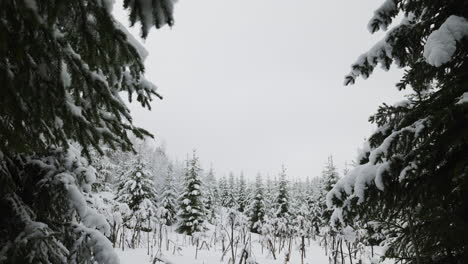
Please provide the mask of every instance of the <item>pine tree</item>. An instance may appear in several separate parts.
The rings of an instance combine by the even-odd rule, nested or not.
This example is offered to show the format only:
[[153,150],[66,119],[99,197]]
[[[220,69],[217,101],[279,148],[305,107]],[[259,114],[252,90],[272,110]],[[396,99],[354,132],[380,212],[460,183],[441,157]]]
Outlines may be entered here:
[[253,193],[253,197],[251,197],[251,204],[250,204],[247,212],[249,219],[251,232],[257,233],[261,233],[261,228],[264,220],[265,214],[264,194],[261,175],[257,173],[255,184],[255,188]]
[[278,185],[278,193],[276,199],[276,217],[285,217],[288,215],[289,211],[289,199],[288,188],[288,184],[286,180],[286,170],[284,166],[283,166],[281,172],[279,176],[280,179]]
[[225,204],[224,206],[228,208],[235,208],[237,209],[239,205],[238,206],[236,195],[236,188],[237,190],[234,174],[231,172],[229,175],[228,183],[226,191],[227,195],[225,198]]
[[[376,223],[386,236],[386,256],[398,258],[404,263],[464,263],[468,257],[468,223],[466,215],[468,204],[468,159],[468,74],[468,2],[464,0],[443,1],[387,0],[374,14],[369,23],[369,30],[373,33],[381,29],[386,30],[396,17],[403,17],[402,21],[387,32],[383,40],[379,42],[368,52],[362,55],[352,67],[352,72],[346,77],[345,84],[353,84],[358,76],[368,78],[378,64],[388,70],[393,63],[405,70],[401,81],[396,85],[399,90],[405,89],[409,94],[406,100],[394,105],[383,104],[369,120],[379,128],[369,139],[357,161],[358,165],[328,194],[329,205],[334,207],[337,219],[341,218],[346,224],[359,221]],[[341,220],[336,220],[335,224],[342,225]]]
[[219,202],[221,206],[226,207],[230,196],[229,192],[227,180],[225,176],[224,176],[220,179],[219,184]]
[[214,175],[214,171],[212,167],[211,167],[207,175],[206,175],[204,187],[205,187],[205,207],[207,214],[207,220],[211,223],[215,216],[216,203],[219,198],[218,197],[217,185],[216,184],[216,179]]
[[187,162],[185,184],[185,190],[179,200],[179,214],[178,212],[179,224],[177,230],[180,233],[191,235],[196,232],[200,232],[204,230],[204,223],[206,215],[205,208],[203,202],[203,197],[201,191],[201,186],[200,173],[201,169],[199,165],[198,158],[194,151],[192,159]]
[[[153,95],[158,96],[153,85],[145,79],[143,61],[146,53],[136,41],[111,14],[113,1],[27,1],[5,0],[0,2],[0,81],[1,85],[0,106],[0,206],[2,210],[0,225],[2,258],[14,263],[114,263],[118,261],[110,243],[103,236],[109,228],[101,225],[100,218],[84,201],[83,193],[90,192],[96,174],[79,152],[84,152],[86,158],[90,158],[90,149],[96,149],[100,154],[104,144],[114,149],[132,150],[132,144],[127,135],[132,133],[140,137],[150,134],[143,129],[133,126],[129,110],[118,93],[126,91],[132,99],[134,94],[143,107],[148,107]],[[148,30],[156,20],[172,24],[172,2],[167,0],[139,0],[126,3],[125,7],[130,13],[132,22],[143,22]],[[147,19],[143,21],[141,16],[137,15],[144,8]]]
[[158,205],[161,212],[159,216],[163,221],[165,225],[170,226],[174,224],[176,220],[177,210],[177,196],[173,176],[174,178],[172,164],[169,164],[167,168],[167,172],[166,176],[164,180],[164,184],[159,197],[159,201]]
[[339,175],[333,161],[333,156],[330,155],[322,173],[322,177],[320,179],[320,191],[319,206],[321,222],[321,226],[328,226],[332,214],[332,210],[327,207],[326,196],[328,192],[332,189],[339,179]]
[[156,204],[156,199],[157,195],[152,175],[149,172],[145,167],[145,164],[138,158],[134,159],[136,160],[130,161],[129,170],[120,176],[117,189],[116,198],[115,196],[116,201],[128,204],[130,209],[135,212],[141,209],[143,204],[147,202],[151,203],[155,208]]
[[247,188],[245,178],[243,173],[241,172],[238,185],[237,188],[237,193],[236,195],[238,207],[238,211],[243,213],[247,205]]

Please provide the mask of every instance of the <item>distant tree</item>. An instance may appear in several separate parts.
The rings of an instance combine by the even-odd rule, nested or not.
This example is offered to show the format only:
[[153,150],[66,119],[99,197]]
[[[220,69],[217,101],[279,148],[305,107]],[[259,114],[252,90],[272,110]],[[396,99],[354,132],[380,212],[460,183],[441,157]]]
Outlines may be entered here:
[[283,165],[281,173],[279,175],[278,192],[277,190],[276,205],[277,206],[276,213],[276,217],[286,217],[289,212],[289,198],[288,187],[288,183],[286,179],[286,169]]
[[216,179],[214,175],[214,171],[212,167],[210,169],[204,180],[204,188],[205,190],[204,195],[205,203],[205,207],[207,214],[207,219],[210,223],[215,217],[216,205],[218,198],[219,200],[218,195]]
[[251,202],[247,210],[247,214],[249,218],[250,226],[251,231],[255,233],[260,233],[262,225],[264,220],[265,214],[265,207],[264,194],[262,180],[261,175],[257,173],[255,184],[255,188],[253,192],[253,196],[250,198]]
[[240,212],[244,212],[245,208],[246,210],[247,202],[247,187],[244,175],[245,174],[241,173],[237,187],[237,191],[236,198],[238,206],[238,211]]
[[320,192],[319,201],[321,224],[323,226],[328,226],[333,211],[327,207],[326,196],[328,192],[332,189],[339,179],[339,175],[336,167],[333,160],[333,156],[330,154],[324,168],[322,172],[322,175],[320,179],[320,183],[319,190]]
[[228,185],[227,180],[225,176],[224,176],[220,179],[219,184],[219,202],[221,206],[226,207],[230,198],[229,186]]
[[235,180],[234,174],[231,172],[229,175],[228,183],[226,191],[227,195],[227,196],[225,199],[225,204],[224,206],[228,208],[233,208],[237,209],[239,205],[238,206],[236,194],[237,186]]
[[185,190],[179,200],[179,210],[178,214],[179,222],[177,229],[178,232],[190,235],[196,232],[200,232],[204,230],[204,222],[206,218],[206,212],[201,191],[202,183],[200,179],[200,175],[201,169],[195,151],[194,151],[192,159],[187,161],[185,184]]
[[146,200],[147,200],[156,205],[156,201],[157,193],[154,184],[153,177],[145,167],[145,164],[141,162],[140,158],[135,158],[135,160],[130,161],[130,169],[121,175],[118,183],[116,197],[116,201],[121,202],[128,204],[129,208],[134,212],[140,209],[140,205]]
[[170,226],[174,224],[176,220],[177,212],[177,194],[174,183],[174,178],[172,164],[169,164],[167,168],[167,173],[164,182],[162,190],[158,200],[159,200],[158,206],[160,210],[159,218],[162,220],[165,225]]

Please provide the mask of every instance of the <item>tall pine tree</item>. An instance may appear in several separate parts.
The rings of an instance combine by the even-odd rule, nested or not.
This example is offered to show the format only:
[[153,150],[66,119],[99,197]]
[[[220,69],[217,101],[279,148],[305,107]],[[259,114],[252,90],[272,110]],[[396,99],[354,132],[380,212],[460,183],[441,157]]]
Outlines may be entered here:
[[468,258],[468,143],[468,34],[468,2],[464,0],[441,1],[401,0],[386,0],[382,6],[374,12],[368,26],[371,33],[387,29],[397,17],[403,17],[402,21],[386,32],[386,36],[352,65],[352,72],[346,77],[345,84],[353,84],[358,76],[367,78],[379,64],[387,70],[393,64],[405,69],[402,79],[396,86],[400,90],[406,89],[409,94],[406,100],[394,105],[383,104],[369,120],[379,127],[368,141],[357,161],[358,165],[328,194],[329,205],[335,209],[339,225],[360,221],[367,222],[373,221],[386,236],[386,257],[395,258],[404,263],[464,263]]
[[206,216],[206,211],[203,202],[203,198],[201,190],[202,186],[200,175],[201,170],[198,159],[194,151],[192,159],[187,161],[187,164],[185,178],[185,189],[179,200],[179,211],[178,215],[179,221],[177,232],[191,235],[195,232],[199,232],[204,230],[204,223]]
[[170,226],[174,224],[176,220],[177,210],[177,193],[175,187],[173,169],[172,164],[169,164],[167,168],[167,172],[161,192],[161,194],[159,197],[159,204],[158,202],[160,214],[159,216],[163,221],[165,225]]
[[260,233],[262,225],[264,220],[265,214],[265,206],[263,185],[261,175],[257,173],[255,184],[255,188],[252,194],[251,200],[251,204],[249,206],[247,213],[251,225],[250,228],[252,232],[256,233]]
[[277,195],[276,200],[276,217],[284,217],[288,215],[289,211],[289,200],[288,183],[286,179],[286,169],[283,165],[282,167],[282,171],[279,175],[279,179]]
[[[114,263],[118,261],[110,243],[104,237],[109,228],[99,215],[84,203],[83,192],[89,192],[96,176],[94,171],[80,154],[84,152],[89,159],[92,147],[102,154],[103,143],[113,148],[132,150],[132,145],[127,134],[133,133],[140,138],[150,133],[133,125],[129,110],[120,96],[120,92],[127,92],[130,99],[135,98],[144,107],[148,107],[153,95],[157,95],[155,86],[145,79],[143,62],[146,52],[111,14],[113,1],[35,1],[5,0],[0,2],[0,124],[0,206],[2,210],[0,225],[2,258],[14,263]],[[139,0],[135,1],[124,1],[124,6],[130,13],[131,23],[141,22],[143,37],[152,26],[172,25],[173,2],[169,0]]]

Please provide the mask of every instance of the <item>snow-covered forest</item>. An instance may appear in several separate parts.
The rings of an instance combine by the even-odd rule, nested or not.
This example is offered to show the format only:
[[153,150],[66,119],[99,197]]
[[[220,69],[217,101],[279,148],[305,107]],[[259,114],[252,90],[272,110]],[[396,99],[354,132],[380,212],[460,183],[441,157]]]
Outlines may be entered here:
[[[125,0],[120,4],[128,16],[128,21],[118,21],[112,12],[115,7],[114,0],[39,1],[35,0],[1,0],[0,5],[0,263],[123,263],[249,263],[417,264],[468,263],[468,2],[464,0],[439,1],[429,0],[383,0],[377,11],[369,10],[368,31],[372,34],[381,31],[383,38],[357,58],[344,80],[344,85],[354,85],[360,78],[369,79],[377,67],[389,70],[400,68],[403,73],[395,88],[405,94],[397,104],[383,103],[369,119],[376,129],[367,138],[354,161],[340,165],[327,150],[315,149],[323,153],[321,173],[301,177],[289,173],[287,164],[276,164],[276,173],[251,175],[238,171],[220,172],[201,162],[202,157],[196,149],[181,158],[169,155],[170,143],[161,145],[158,135],[136,125],[129,106],[132,102],[150,110],[153,102],[164,98],[147,76],[145,60],[152,51],[140,43],[162,27],[176,27],[174,11],[179,3],[173,0]],[[124,24],[139,28],[140,36],[133,36]]]

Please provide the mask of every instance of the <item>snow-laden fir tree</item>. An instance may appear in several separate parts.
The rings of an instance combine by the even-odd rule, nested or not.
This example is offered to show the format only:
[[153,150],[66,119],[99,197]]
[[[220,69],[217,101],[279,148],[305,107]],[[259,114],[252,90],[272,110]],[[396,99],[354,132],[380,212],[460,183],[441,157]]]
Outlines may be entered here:
[[308,221],[313,225],[312,234],[313,235],[319,234],[321,226],[325,224],[328,225],[328,223],[325,223],[322,219],[323,203],[323,199],[324,195],[320,188],[321,184],[320,185],[321,179],[317,177],[309,181],[307,185],[306,196],[306,200],[308,211]]
[[196,232],[202,232],[205,228],[204,224],[206,217],[206,210],[203,203],[204,199],[202,193],[202,183],[200,179],[201,170],[198,159],[194,150],[194,152],[191,160],[187,160],[186,172],[185,173],[185,188],[179,200],[178,224],[177,231],[184,234],[191,235]]
[[126,167],[130,169],[123,173],[120,177],[117,186],[117,192],[115,198],[118,202],[122,202],[128,204],[129,208],[133,211],[139,210],[142,204],[147,202],[144,200],[147,200],[156,205],[157,192],[156,191],[153,178],[149,171],[145,168],[145,164],[137,157],[135,159],[129,162],[131,164]]
[[276,196],[275,184],[272,180],[270,176],[267,176],[265,183],[264,193],[265,201],[274,201],[272,202],[268,202],[265,204],[265,208],[267,213],[271,213],[273,216],[275,209],[275,201],[274,203]]
[[321,226],[328,226],[332,214],[332,210],[327,207],[326,198],[327,193],[332,189],[339,179],[339,175],[336,167],[333,160],[333,156],[330,154],[324,168],[322,172],[322,175],[320,179],[320,184],[319,208],[320,212]]
[[174,224],[176,220],[177,212],[177,193],[175,187],[174,179],[173,170],[172,164],[169,164],[167,168],[167,172],[161,192],[158,198],[158,206],[159,218],[165,225],[170,226]]
[[306,256],[306,238],[310,237],[312,233],[313,229],[313,225],[309,217],[310,212],[307,203],[301,202],[296,204],[297,208],[295,210],[294,216],[292,220],[293,232],[294,235],[300,238],[299,249],[301,253],[301,263],[304,263],[304,259]]
[[277,192],[276,201],[276,217],[280,218],[283,217],[287,217],[287,216],[289,212],[289,200],[288,183],[286,179],[286,168],[283,166],[281,171],[279,175],[279,180],[277,188],[278,188]]
[[261,228],[264,220],[265,214],[265,206],[263,186],[261,175],[257,174],[256,178],[255,185],[252,195],[250,198],[251,202],[248,208],[247,213],[249,219],[251,232],[257,233],[261,233]]
[[205,203],[205,207],[207,214],[207,219],[210,223],[215,218],[215,214],[217,205],[218,198],[219,200],[218,189],[216,179],[214,175],[214,171],[212,167],[211,167],[209,171],[204,180],[204,185],[205,189],[204,193]]
[[118,183],[117,192],[114,199],[118,202],[127,204],[132,213],[131,217],[124,220],[124,225],[131,230],[132,233],[129,247],[136,248],[139,244],[139,238],[141,235],[141,231],[146,231],[148,232],[152,230],[152,224],[158,217],[157,204],[156,200],[157,194],[154,184],[154,179],[139,156],[134,156],[133,160],[129,161],[128,171],[121,175]]
[[[117,263],[117,258],[104,234],[108,233],[109,227],[86,203],[82,194],[90,191],[96,175],[88,162],[79,155],[83,152],[88,159],[92,147],[102,154],[103,143],[114,149],[132,150],[132,145],[128,136],[131,132],[139,137],[150,134],[144,130],[133,125],[129,110],[121,98],[121,92],[127,92],[130,99],[136,99],[144,107],[148,108],[156,87],[145,79],[143,61],[147,53],[111,14],[113,1],[89,1],[85,0],[67,1],[5,0],[0,2],[0,84],[0,206],[3,212],[0,221],[0,243],[1,261],[13,263]],[[172,0],[139,0],[135,1],[123,1],[132,22],[141,22],[144,37],[153,25],[160,26],[173,23],[172,13],[173,5]]]
[[224,175],[219,181],[219,188],[218,186],[219,192],[219,204],[224,207],[227,207],[227,204],[230,196],[229,192],[229,188],[226,177]]
[[[396,85],[399,90],[406,89],[407,99],[393,105],[383,104],[369,120],[378,127],[368,140],[357,160],[358,165],[344,178],[335,187],[328,195],[329,206],[335,208],[336,225],[344,225],[359,221],[376,223],[386,237],[386,257],[395,258],[404,263],[464,263],[468,257],[468,223],[467,219],[468,197],[468,87],[468,2],[464,0],[443,1],[387,0],[373,14],[368,26],[371,33],[381,30],[387,31],[383,39],[358,58],[357,62],[353,64],[351,73],[346,76],[345,84],[353,84],[358,76],[369,77],[378,65],[388,70],[392,64],[405,69],[400,82]],[[397,19],[401,19],[399,23],[392,23]]]
[[245,179],[243,172],[241,172],[237,186],[237,191],[236,196],[235,196],[237,201],[238,207],[238,211],[240,212],[244,212],[245,208],[246,210],[247,202],[247,198],[248,194],[247,191],[247,187]]
[[238,206],[236,194],[237,185],[235,179],[234,174],[231,172],[229,175],[228,183],[227,185],[226,192],[227,196],[225,197],[225,201],[224,206],[228,208],[235,208],[237,209],[239,205]]

